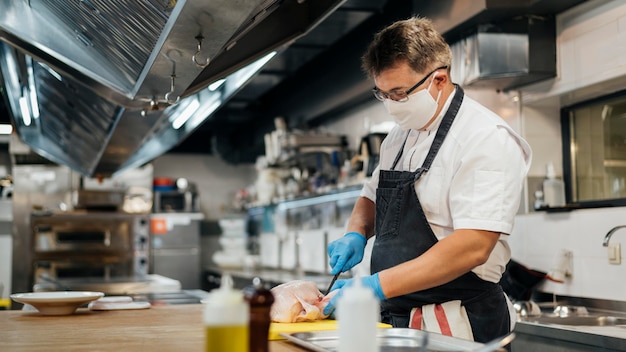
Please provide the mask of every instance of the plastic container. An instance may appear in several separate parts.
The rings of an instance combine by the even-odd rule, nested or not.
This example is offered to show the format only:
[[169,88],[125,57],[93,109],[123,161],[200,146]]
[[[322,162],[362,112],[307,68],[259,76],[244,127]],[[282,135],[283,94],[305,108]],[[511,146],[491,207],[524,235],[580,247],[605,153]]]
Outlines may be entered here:
[[337,311],[339,341],[338,352],[378,352],[379,348],[376,339],[380,310],[378,300],[370,289],[363,286],[361,278],[357,276],[354,281],[353,285],[345,288],[342,296],[338,298]]
[[249,306],[245,299],[242,291],[233,289],[233,282],[231,276],[227,274],[222,276],[221,287],[211,291],[206,299],[202,301],[204,305],[205,347],[205,352],[221,352],[225,351],[236,352],[249,352]]
[[165,177],[155,177],[153,180],[153,190],[156,191],[166,192],[167,191],[174,191],[176,188],[175,180],[171,178]]

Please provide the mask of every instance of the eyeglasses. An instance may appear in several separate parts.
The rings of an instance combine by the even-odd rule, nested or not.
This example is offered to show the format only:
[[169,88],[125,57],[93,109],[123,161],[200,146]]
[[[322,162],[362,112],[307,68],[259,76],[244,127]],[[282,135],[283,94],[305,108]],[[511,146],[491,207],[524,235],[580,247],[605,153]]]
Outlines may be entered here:
[[408,101],[408,95],[425,82],[428,78],[431,75],[438,70],[443,69],[447,69],[449,66],[442,66],[435,69],[426,75],[423,79],[418,82],[413,86],[406,91],[397,91],[386,92],[381,90],[376,87],[372,89],[374,95],[378,100],[383,101],[386,99],[388,99],[400,102],[404,102]]

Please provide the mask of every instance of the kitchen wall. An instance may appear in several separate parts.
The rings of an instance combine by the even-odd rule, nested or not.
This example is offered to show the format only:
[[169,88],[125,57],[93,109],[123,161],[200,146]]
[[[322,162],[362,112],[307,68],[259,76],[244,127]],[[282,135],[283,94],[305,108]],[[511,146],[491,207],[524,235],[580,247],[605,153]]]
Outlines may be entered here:
[[[622,255],[622,265],[609,264],[606,247],[601,246],[604,236],[613,226],[625,224],[626,207],[579,210],[563,213],[549,213],[539,212],[517,216],[513,233],[509,241],[514,259],[531,268],[549,272],[558,267],[563,250],[571,252],[571,262],[568,264],[570,275],[566,276],[564,284],[545,281],[538,289],[542,291],[569,296],[626,301],[626,283],[623,279],[626,275],[626,258]],[[611,239],[610,243],[626,243],[626,229],[616,231]]]
[[[558,77],[511,93],[498,93],[491,91],[466,89],[466,94],[495,111],[524,136],[534,150],[533,163],[529,172],[524,203],[516,220],[516,227],[510,239],[514,259],[534,269],[550,271],[558,261],[558,254],[564,249],[572,251],[572,271],[563,284],[546,283],[539,289],[565,295],[626,301],[626,280],[626,264],[618,265],[609,264],[601,239],[612,226],[626,224],[626,209],[621,207],[581,210],[564,213],[531,212],[527,204],[532,204],[532,194],[544,176],[546,163],[554,163],[558,178],[562,176],[562,159],[559,111],[561,107],[626,88],[626,1],[591,0],[560,15],[557,20]],[[154,161],[155,176],[186,177],[198,184],[201,195],[201,206],[210,218],[219,217],[228,206],[236,190],[247,186],[253,182],[255,175],[253,166],[231,166],[212,156],[180,155],[167,154]],[[348,136],[350,147],[354,149],[361,137],[378,124],[388,120],[383,104],[373,101],[348,112],[327,128]],[[626,229],[623,233],[617,232],[611,242],[626,242]]]

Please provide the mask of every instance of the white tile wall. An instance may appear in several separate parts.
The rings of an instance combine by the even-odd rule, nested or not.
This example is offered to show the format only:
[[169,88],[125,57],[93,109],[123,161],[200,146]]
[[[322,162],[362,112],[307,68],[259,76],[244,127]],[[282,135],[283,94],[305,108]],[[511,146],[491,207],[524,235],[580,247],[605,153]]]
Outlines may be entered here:
[[523,136],[533,149],[533,160],[529,171],[528,176],[533,176],[546,177],[546,164],[553,163],[557,177],[562,177],[562,153],[559,109],[555,106],[535,106],[529,107],[525,106],[523,109],[524,129]]
[[[588,2],[561,15],[557,20],[558,77],[550,81],[522,89],[523,105],[524,135],[533,148],[534,158],[530,176],[542,175],[546,163],[554,160],[558,175],[561,170],[560,128],[558,111],[563,106],[626,88],[626,57],[623,52],[626,48],[626,2],[597,0]],[[517,216],[515,231],[510,239],[513,254],[513,258],[532,268],[548,272],[557,265],[559,252],[564,248],[573,251],[573,264],[572,275],[562,284],[546,281],[539,289],[558,294],[584,297],[626,301],[626,264],[618,265],[609,264],[606,248],[602,246],[603,237],[613,226],[626,224],[626,207],[579,210],[568,213],[535,213]],[[626,233],[617,232],[611,242],[626,242]]]
[[[529,267],[540,271],[549,272],[558,265],[558,254],[563,249],[571,250],[573,254],[573,263],[572,274],[561,284],[548,281],[538,288],[544,291],[564,295],[613,300],[626,301],[626,256],[622,253],[622,265],[609,264],[606,247],[601,246],[604,236],[614,226],[626,224],[626,207],[577,210],[565,213],[537,213],[521,215],[516,218],[516,226],[509,240],[512,250],[512,258]],[[611,239],[610,243],[620,243],[626,250],[626,229],[616,231]]]

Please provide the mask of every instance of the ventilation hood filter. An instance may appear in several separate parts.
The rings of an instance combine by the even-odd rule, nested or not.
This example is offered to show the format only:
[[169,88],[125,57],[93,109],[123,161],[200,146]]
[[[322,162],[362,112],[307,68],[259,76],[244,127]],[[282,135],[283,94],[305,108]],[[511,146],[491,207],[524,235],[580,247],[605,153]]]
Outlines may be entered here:
[[[86,176],[108,177],[128,167],[148,162],[184,139],[210,115],[217,107],[196,109],[198,116],[185,117],[192,123],[181,129],[182,119],[172,126],[172,114],[176,114],[191,101],[206,101],[206,87],[217,80],[232,75],[273,51],[281,50],[309,31],[346,0],[144,0],[122,1],[96,0],[0,0],[0,64],[7,100],[18,135],[32,150],[54,162],[66,165]],[[221,92],[220,103],[224,103],[238,88],[231,85],[228,92]],[[167,128],[175,132],[164,133]],[[240,85],[248,83],[241,79]]]
[[493,89],[505,91],[551,78],[556,76],[556,43],[555,24],[553,15],[544,17],[528,19],[525,17],[520,20],[522,26],[521,30],[507,32],[497,27],[479,28],[476,33],[452,45],[454,61],[452,71],[457,81],[468,87]]

